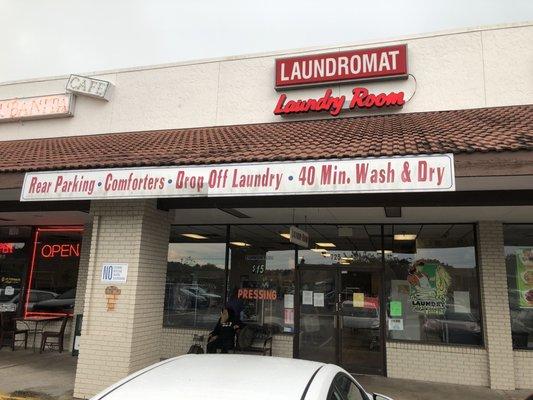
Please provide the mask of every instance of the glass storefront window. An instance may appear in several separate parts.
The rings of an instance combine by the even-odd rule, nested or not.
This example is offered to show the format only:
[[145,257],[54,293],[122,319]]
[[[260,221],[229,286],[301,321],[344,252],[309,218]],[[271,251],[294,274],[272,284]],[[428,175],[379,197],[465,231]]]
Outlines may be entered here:
[[225,276],[226,232],[226,226],[172,226],[170,241],[168,252],[167,274],[165,290],[164,313],[164,326],[213,329],[218,319],[224,302]]
[[469,224],[454,224],[450,225],[388,225],[384,227],[384,253],[386,267],[388,338],[413,341],[454,344],[483,345],[483,338],[481,324],[478,270],[476,264],[474,230],[474,226]]
[[30,267],[30,276],[29,289],[26,295],[26,315],[39,314],[72,314],[74,309],[82,235],[82,228],[72,227],[74,228],[37,228],[36,237],[36,246],[34,250],[34,258]]
[[533,349],[533,224],[516,224],[514,225],[504,225],[504,239],[507,275],[508,292],[510,312],[513,349]]
[[294,332],[294,270],[295,248],[284,235],[288,234],[290,226],[278,225],[261,225],[239,226],[233,225],[230,231],[230,266],[228,288],[229,292],[228,304],[245,324],[259,325],[268,329],[271,333],[288,332]]
[[26,270],[29,263],[30,256],[31,228],[25,227],[12,226],[10,227],[0,227],[0,312],[10,312],[21,311],[19,306],[26,275]]

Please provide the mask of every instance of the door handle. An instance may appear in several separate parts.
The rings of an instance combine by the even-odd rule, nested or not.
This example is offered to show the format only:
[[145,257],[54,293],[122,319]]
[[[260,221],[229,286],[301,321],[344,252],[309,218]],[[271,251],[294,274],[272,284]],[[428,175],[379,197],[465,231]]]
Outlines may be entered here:
[[334,329],[338,328],[337,327],[337,315],[334,315]]

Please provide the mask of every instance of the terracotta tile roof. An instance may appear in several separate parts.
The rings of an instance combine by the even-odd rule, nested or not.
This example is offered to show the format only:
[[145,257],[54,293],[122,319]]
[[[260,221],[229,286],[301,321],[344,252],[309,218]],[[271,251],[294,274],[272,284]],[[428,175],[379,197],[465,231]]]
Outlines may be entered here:
[[334,119],[186,129],[152,131],[3,142],[0,148],[0,172],[18,171],[141,166],[243,162],[348,157],[384,156],[441,153],[499,152],[504,151],[533,150],[533,105],[435,112],[427,112]]

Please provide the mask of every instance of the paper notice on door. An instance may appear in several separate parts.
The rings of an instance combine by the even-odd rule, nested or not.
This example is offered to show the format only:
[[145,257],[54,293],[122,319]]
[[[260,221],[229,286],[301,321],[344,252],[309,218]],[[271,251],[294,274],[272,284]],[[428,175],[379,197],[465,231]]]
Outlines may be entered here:
[[389,319],[388,322],[389,330],[392,331],[402,331],[404,330],[403,319],[395,318],[391,319]]
[[353,307],[362,308],[364,308],[364,297],[365,299],[364,293],[353,292]]
[[292,294],[285,294],[284,297],[284,308],[289,309],[295,308],[294,307],[294,295]]
[[284,324],[289,325],[295,324],[294,323],[294,310],[292,309],[285,309],[284,312]]
[[302,305],[313,305],[313,292],[311,291],[303,290],[302,293]]
[[319,292],[315,292],[313,296],[313,303],[315,307],[324,307],[324,293]]

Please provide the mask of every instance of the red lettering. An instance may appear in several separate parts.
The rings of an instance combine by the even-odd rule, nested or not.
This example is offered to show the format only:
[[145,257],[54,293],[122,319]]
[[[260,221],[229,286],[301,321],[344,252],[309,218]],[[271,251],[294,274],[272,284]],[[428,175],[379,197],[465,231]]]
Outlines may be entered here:
[[0,243],[0,254],[12,254],[14,250],[14,246],[13,243]]
[[54,245],[47,244],[43,245],[41,249],[41,256],[45,258],[52,258],[58,256],[62,258],[75,257],[79,257],[80,253],[80,243],[76,244],[52,244]]

